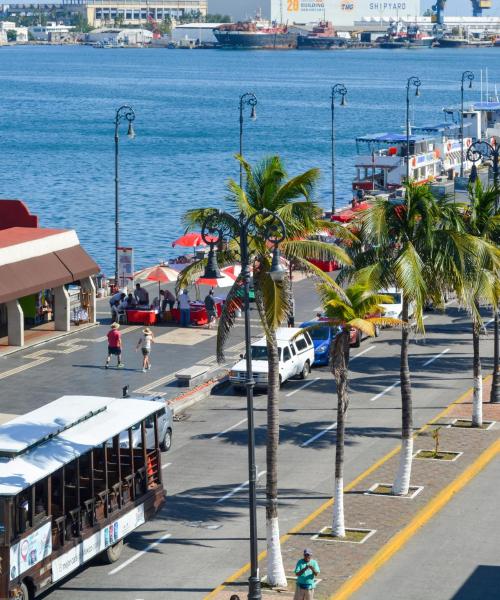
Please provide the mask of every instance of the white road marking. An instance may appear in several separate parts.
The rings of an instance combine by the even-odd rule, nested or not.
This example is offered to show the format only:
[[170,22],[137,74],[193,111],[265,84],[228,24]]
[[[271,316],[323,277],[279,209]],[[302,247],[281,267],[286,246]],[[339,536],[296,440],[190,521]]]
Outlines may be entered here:
[[247,418],[244,418],[244,419],[222,431],[210,438],[212,440],[216,439],[247,421]]
[[[222,497],[216,501],[216,505],[217,504],[221,503],[230,498],[237,493],[249,485],[249,481],[247,481],[242,484],[233,489],[233,490]],[[264,474],[267,472],[265,470],[260,472],[257,475],[257,480]]]
[[0,380],[4,379],[17,374],[45,363],[55,359],[51,357],[40,357],[32,362],[24,365],[21,365],[12,369],[0,373]]
[[370,399],[371,402],[375,401],[400,384],[400,381],[398,380],[388,387],[381,392]]
[[171,466],[172,463],[170,462],[168,463],[167,463],[163,465],[162,466],[161,468],[162,470],[167,468],[167,467]]
[[448,352],[449,352],[450,348],[447,348],[441,352],[428,360],[423,364],[424,367],[429,365],[433,362],[438,359],[442,356]]
[[356,358],[360,357],[374,348],[376,347],[374,345],[370,345],[362,351],[352,357],[350,360],[354,360]]
[[327,427],[327,428],[316,434],[308,440],[302,444],[301,443],[301,447],[306,447],[324,435],[329,431],[333,429],[337,426],[337,422],[336,422],[331,425]]
[[108,575],[113,575],[117,573],[125,568],[129,565],[134,562],[166,539],[170,538],[172,534],[168,533],[162,536],[155,541],[150,544],[143,550],[134,555],[114,569],[109,572]]
[[298,392],[308,387],[313,384],[320,379],[322,378],[318,377],[314,379],[309,381],[308,381],[298,388],[287,394],[286,393],[286,397],[290,397],[297,393]]

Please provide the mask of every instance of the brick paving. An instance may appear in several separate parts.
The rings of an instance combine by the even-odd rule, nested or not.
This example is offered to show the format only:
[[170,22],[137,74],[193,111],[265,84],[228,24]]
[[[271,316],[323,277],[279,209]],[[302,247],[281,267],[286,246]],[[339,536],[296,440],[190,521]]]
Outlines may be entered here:
[[[368,495],[363,493],[376,483],[392,483],[399,459],[399,453],[393,456],[347,491],[344,498],[346,527],[375,529],[376,533],[361,544],[312,539],[322,528],[331,526],[332,516],[332,506],[328,507],[303,529],[291,535],[282,546],[283,557],[287,574],[293,570],[296,560],[301,557],[304,546],[311,547],[321,567],[321,581],[316,589],[315,598],[320,600],[328,598],[387,542],[399,531],[433,498],[462,472],[488,447],[500,436],[500,425],[496,424],[489,430],[467,429],[445,427],[456,418],[470,418],[472,410],[472,393],[468,392],[458,403],[451,405],[445,415],[419,433],[415,438],[414,449],[434,449],[434,441],[431,434],[434,428],[441,425],[440,436],[440,449],[448,451],[454,451],[463,453],[455,462],[445,461],[413,459],[411,485],[424,487],[414,499]],[[215,596],[215,600],[228,600],[233,593],[238,593],[241,599],[246,598],[246,574]],[[483,392],[485,401],[483,411],[485,420],[500,421],[500,405],[489,404],[490,379],[486,379]],[[293,598],[293,583],[286,592],[263,592],[263,599]],[[261,572],[265,572],[265,559],[260,564]]]

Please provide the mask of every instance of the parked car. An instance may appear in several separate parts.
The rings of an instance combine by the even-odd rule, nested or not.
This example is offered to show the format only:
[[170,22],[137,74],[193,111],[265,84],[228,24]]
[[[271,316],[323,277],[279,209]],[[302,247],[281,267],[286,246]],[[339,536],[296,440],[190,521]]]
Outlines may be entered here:
[[[312,340],[308,332],[303,332],[298,328],[280,328],[276,330],[279,358],[279,371],[280,385],[292,377],[307,378],[314,360],[314,349]],[[268,358],[266,338],[263,337],[251,345],[252,368],[256,388],[267,388],[268,380]],[[242,356],[241,360],[234,365],[230,371],[229,377],[230,381],[236,389],[243,389],[246,378],[246,361]]]
[[[323,326],[317,326],[322,321],[329,321],[325,318],[321,318],[317,320],[305,322],[301,324],[301,328],[315,327],[309,330],[308,332],[313,341],[315,357],[313,365],[318,366],[327,365],[329,362],[329,358],[331,350],[331,346],[335,338],[339,332],[339,327],[331,326],[326,324]],[[362,340],[362,332],[355,328],[351,328],[350,333],[350,343],[351,347],[359,347]]]
[[[394,287],[391,287],[384,290],[380,290],[378,293],[392,297],[394,303],[384,304],[380,304],[383,310],[383,315],[392,318],[400,319],[402,315],[403,301],[403,294],[402,290]],[[414,314],[414,304],[412,301],[409,306],[409,312],[408,317],[411,318]]]
[[[164,399],[160,396],[152,395],[134,396],[134,399],[148,400],[162,405],[162,410],[158,413],[158,426],[160,445],[161,451],[166,451],[170,450],[172,443],[173,419],[173,412],[172,408],[166,405]],[[149,417],[146,421],[146,444],[148,449],[155,449],[154,428],[154,424],[153,417]],[[142,446],[140,423],[132,427],[132,443],[134,448],[138,448]],[[129,448],[129,441],[128,432],[126,431],[120,435],[120,448]],[[125,404],[128,397],[124,397]],[[123,408],[126,410],[126,403]]]

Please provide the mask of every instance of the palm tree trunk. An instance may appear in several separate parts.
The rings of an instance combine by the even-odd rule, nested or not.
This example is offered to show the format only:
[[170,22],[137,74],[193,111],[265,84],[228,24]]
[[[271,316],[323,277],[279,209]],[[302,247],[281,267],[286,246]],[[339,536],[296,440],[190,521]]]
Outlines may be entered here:
[[413,436],[411,383],[408,357],[409,345],[408,301],[403,295],[402,314],[402,319],[404,323],[402,329],[401,345],[400,368],[400,377],[402,412],[402,444],[398,469],[393,486],[393,495],[404,495],[408,494],[410,484],[413,449]]
[[345,429],[345,417],[349,401],[348,392],[348,367],[350,343],[349,329],[347,327],[335,340],[333,347],[333,358],[332,365],[336,383],[337,395],[337,421],[335,467],[334,498],[332,531],[332,535],[336,537],[345,537],[345,528],[343,492],[344,451]]
[[[482,409],[483,398],[482,397],[482,374],[480,352],[480,330],[481,326],[477,319],[474,319],[473,324],[473,394],[472,417],[472,427],[481,427],[483,422]],[[476,304],[476,309],[478,312],[478,307]]]
[[279,435],[279,359],[276,335],[273,330],[267,340],[268,362],[268,391],[267,414],[267,435],[266,462],[267,466],[266,485],[266,526],[267,548],[267,571],[268,583],[272,586],[286,587],[287,585],[281,550],[278,515],[278,457]]

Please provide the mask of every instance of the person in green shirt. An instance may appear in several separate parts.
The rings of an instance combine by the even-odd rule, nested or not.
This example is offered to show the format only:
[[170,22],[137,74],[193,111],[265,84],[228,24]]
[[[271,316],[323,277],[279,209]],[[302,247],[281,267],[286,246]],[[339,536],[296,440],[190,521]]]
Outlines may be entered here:
[[315,579],[320,572],[319,564],[312,557],[312,553],[310,549],[306,548],[304,551],[304,558],[299,560],[295,568],[295,574],[297,575],[296,588],[294,600],[313,600],[314,596],[314,589],[316,585]]

